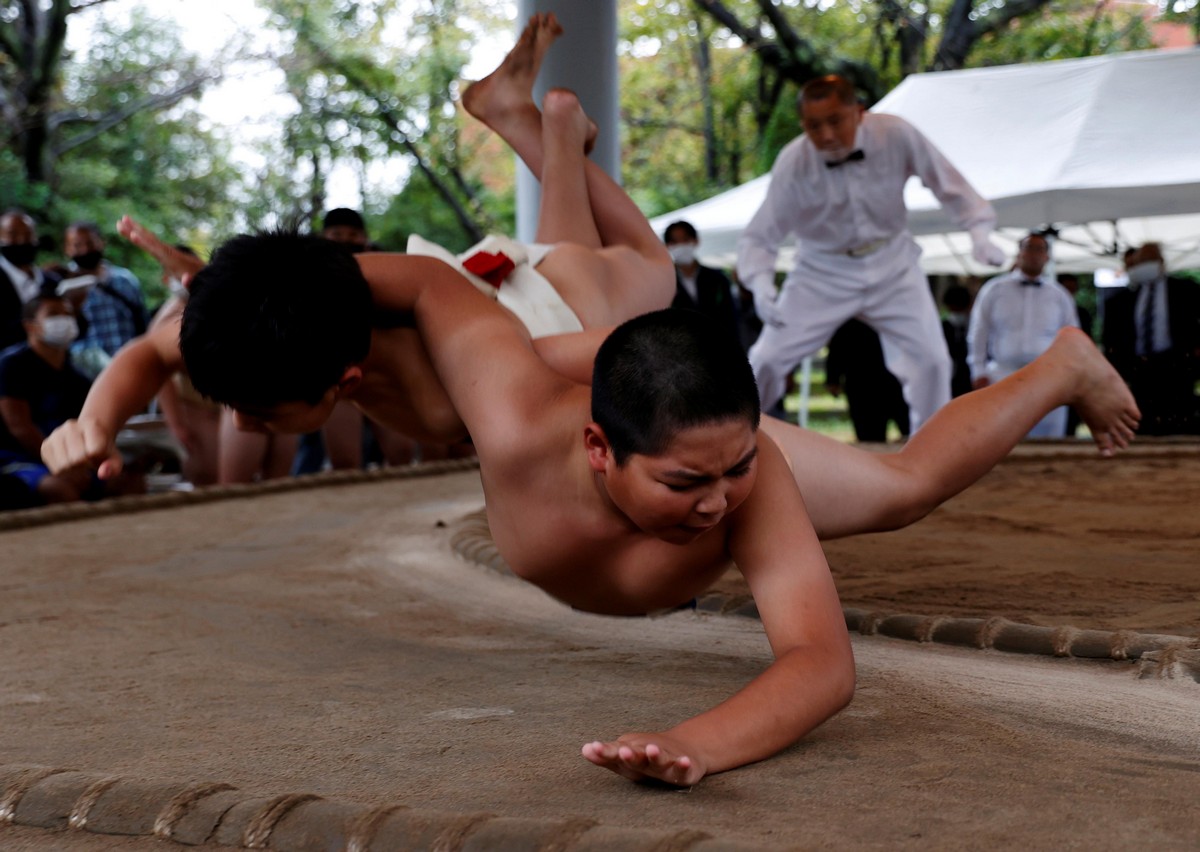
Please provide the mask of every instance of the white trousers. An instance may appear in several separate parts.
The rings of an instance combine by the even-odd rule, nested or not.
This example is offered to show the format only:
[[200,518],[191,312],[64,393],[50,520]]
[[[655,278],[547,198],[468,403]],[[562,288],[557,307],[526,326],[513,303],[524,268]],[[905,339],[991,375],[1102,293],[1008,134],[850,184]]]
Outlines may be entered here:
[[787,378],[804,358],[817,352],[845,320],[858,317],[879,332],[887,368],[899,379],[910,410],[911,427],[914,431],[950,400],[951,361],[936,307],[926,277],[917,264],[920,250],[907,235],[900,235],[875,253],[859,258],[816,252],[804,252],[783,287],[775,305],[775,324],[767,324],[749,354],[764,411],[773,406],[784,394]]

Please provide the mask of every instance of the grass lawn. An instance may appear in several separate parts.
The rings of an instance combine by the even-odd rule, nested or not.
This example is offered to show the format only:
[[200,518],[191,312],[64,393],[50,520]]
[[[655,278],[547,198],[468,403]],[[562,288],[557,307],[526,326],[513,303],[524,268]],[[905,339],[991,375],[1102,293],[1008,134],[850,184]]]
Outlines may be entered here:
[[[812,366],[807,428],[844,442],[852,443],[856,440],[853,426],[848,414],[845,396],[834,397],[827,393],[825,386],[824,361],[816,358]],[[793,422],[797,421],[800,405],[800,395],[798,390],[784,398],[784,408]],[[901,436],[895,424],[889,424],[888,442],[900,441]],[[801,380],[801,372],[799,368],[795,374],[797,387]]]

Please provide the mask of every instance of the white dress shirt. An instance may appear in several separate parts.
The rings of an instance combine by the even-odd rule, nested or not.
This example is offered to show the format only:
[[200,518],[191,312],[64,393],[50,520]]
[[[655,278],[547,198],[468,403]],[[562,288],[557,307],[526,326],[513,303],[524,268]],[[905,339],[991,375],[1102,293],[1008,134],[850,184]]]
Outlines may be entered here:
[[39,295],[44,279],[40,269],[35,267],[32,276],[15,266],[0,254],[0,267],[7,275],[23,304],[27,303]]
[[698,279],[699,267],[695,273],[689,276],[676,267],[678,281],[684,290],[694,302],[698,300]]
[[1072,295],[1051,277],[1044,274],[1037,279],[1039,286],[1024,285],[1025,275],[1017,269],[988,280],[980,291],[972,309],[968,334],[969,361],[973,380],[985,375],[994,381],[1031,362],[1049,348],[1059,330],[1065,327],[1078,327],[1078,314]]
[[856,133],[855,149],[863,151],[864,159],[829,168],[822,154],[805,135],[785,145],[774,163],[766,199],[739,239],[737,270],[743,282],[774,271],[779,246],[791,235],[797,236],[797,256],[801,263],[810,251],[842,253],[894,238],[907,230],[903,191],[909,177],[917,174],[964,230],[990,231],[996,220],[992,206],[973,189],[957,169],[913,126],[894,115],[866,113]]

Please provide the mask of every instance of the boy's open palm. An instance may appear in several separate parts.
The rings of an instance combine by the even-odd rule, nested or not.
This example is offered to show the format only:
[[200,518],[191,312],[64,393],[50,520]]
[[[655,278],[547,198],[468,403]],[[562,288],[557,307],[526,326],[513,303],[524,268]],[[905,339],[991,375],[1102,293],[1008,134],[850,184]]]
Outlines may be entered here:
[[704,766],[698,759],[687,754],[683,743],[668,735],[662,734],[639,733],[622,735],[616,742],[596,741],[583,745],[582,755],[593,763],[634,781],[653,779],[677,786],[690,786],[698,782],[705,774]]

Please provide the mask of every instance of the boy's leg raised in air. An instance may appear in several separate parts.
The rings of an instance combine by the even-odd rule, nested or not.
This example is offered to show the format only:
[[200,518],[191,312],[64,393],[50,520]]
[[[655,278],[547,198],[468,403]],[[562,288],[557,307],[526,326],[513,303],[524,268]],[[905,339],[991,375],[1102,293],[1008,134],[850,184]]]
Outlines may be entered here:
[[[492,74],[469,87],[462,98],[465,109],[504,139],[543,184],[542,203],[537,242],[572,244],[551,254],[540,268],[560,290],[571,288],[568,301],[579,311],[585,326],[612,324],[669,305],[674,292],[674,269],[664,247],[638,208],[620,187],[584,155],[595,136],[595,126],[581,113],[572,94],[559,90],[548,93],[545,117],[534,102],[531,91],[544,55],[561,30],[554,15],[534,15],[511,52]],[[602,246],[610,251],[596,253]]]
[[958,397],[940,410],[895,454],[879,454],[858,449],[779,421],[764,417],[763,428],[779,443],[790,461],[816,531],[821,539],[895,529],[914,522],[982,477],[1013,448],[1048,411],[1068,403],[1078,410],[1104,456],[1128,445],[1140,416],[1129,389],[1087,336],[1076,329],[1064,329],[1043,356],[998,384]]

